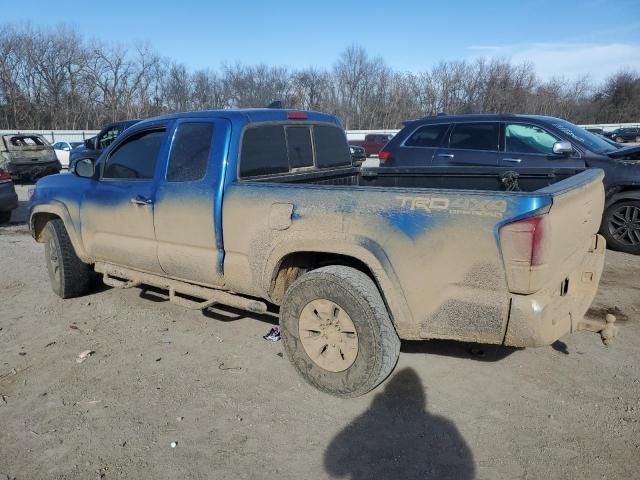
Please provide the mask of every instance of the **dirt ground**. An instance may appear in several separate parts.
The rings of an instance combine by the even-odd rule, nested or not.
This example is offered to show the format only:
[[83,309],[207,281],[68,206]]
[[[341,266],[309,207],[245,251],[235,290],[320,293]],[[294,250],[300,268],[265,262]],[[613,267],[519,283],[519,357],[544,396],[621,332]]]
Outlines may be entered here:
[[[301,381],[283,355],[282,345],[261,339],[277,318],[251,316],[230,310],[189,311],[169,303],[163,293],[138,289],[117,290],[104,287],[83,298],[62,301],[49,288],[42,246],[32,240],[23,224],[0,229],[0,479],[181,479],[266,478],[289,479],[344,478],[569,479],[640,478],[640,258],[609,251],[600,291],[590,314],[615,313],[619,320],[619,336],[611,347],[604,347],[597,335],[583,332],[564,338],[551,347],[519,350],[440,341],[404,343],[397,369],[383,385],[366,396],[346,401],[321,394]],[[95,352],[82,363],[75,362],[79,353],[88,349]]]

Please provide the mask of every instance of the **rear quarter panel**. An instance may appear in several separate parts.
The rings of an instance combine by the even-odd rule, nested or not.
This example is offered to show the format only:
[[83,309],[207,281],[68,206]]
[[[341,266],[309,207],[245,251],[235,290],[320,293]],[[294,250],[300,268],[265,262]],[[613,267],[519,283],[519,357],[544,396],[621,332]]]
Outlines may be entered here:
[[229,288],[267,298],[274,273],[283,257],[292,252],[332,252],[354,257],[368,264],[382,292],[401,338],[450,338],[499,344],[503,339],[508,316],[509,298],[504,267],[497,239],[497,226],[506,219],[520,216],[545,206],[547,199],[521,194],[502,194],[468,191],[420,190],[240,182],[227,187],[223,208],[223,227],[225,242],[225,281]]

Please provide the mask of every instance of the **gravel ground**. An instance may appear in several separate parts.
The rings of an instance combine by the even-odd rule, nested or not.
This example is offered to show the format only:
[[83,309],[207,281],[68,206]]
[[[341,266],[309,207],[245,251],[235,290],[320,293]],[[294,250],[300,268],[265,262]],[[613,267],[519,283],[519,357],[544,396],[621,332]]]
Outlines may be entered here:
[[[606,271],[591,316],[613,311],[619,318],[620,336],[607,348],[595,334],[583,332],[564,338],[551,347],[519,350],[440,341],[403,343],[399,364],[389,380],[366,396],[346,401],[321,394],[302,382],[283,356],[282,345],[261,339],[277,319],[272,316],[251,316],[232,310],[189,311],[168,303],[164,293],[139,289],[119,290],[104,287],[85,297],[62,301],[49,288],[42,246],[32,240],[23,224],[0,229],[0,479],[185,478],[267,478],[290,479],[341,478],[571,479],[638,478],[640,455],[640,258],[614,252],[607,253]],[[85,349],[94,352],[80,364],[75,360]]]

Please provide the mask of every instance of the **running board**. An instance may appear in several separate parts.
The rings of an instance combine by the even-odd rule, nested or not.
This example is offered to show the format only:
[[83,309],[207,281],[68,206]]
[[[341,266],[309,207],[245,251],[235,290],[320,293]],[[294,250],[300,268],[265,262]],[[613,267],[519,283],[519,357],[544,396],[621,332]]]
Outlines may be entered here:
[[[142,285],[149,285],[169,291],[169,300],[173,303],[191,309],[202,310],[215,304],[221,304],[257,313],[267,313],[267,303],[258,300],[252,299],[236,294],[221,290],[204,287],[152,274],[142,272],[97,261],[95,265],[95,271],[103,274],[103,280],[106,285],[116,288],[130,288]],[[200,301],[190,299],[202,299]]]

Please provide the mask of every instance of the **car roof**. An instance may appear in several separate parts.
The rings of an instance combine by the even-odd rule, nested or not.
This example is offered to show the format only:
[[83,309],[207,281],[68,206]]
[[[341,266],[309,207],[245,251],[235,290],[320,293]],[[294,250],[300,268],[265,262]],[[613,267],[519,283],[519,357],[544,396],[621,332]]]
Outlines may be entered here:
[[459,122],[480,121],[505,121],[524,120],[535,121],[545,123],[551,121],[557,121],[561,119],[555,117],[538,115],[527,115],[504,113],[496,113],[492,114],[482,113],[477,114],[461,114],[453,115],[441,114],[424,117],[406,122],[404,124],[433,123],[441,123],[450,122],[455,123]]

